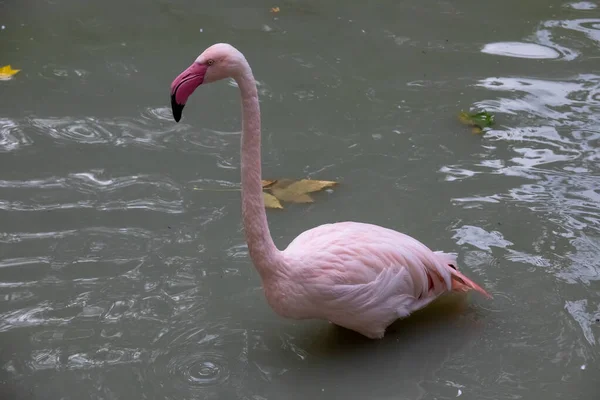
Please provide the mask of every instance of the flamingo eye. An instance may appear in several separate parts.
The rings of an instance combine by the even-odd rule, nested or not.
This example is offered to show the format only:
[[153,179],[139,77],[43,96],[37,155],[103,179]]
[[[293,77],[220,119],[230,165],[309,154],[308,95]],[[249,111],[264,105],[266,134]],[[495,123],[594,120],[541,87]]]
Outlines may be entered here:
[[207,66],[208,65],[210,66],[214,64],[214,60],[213,59],[209,59],[207,62]]

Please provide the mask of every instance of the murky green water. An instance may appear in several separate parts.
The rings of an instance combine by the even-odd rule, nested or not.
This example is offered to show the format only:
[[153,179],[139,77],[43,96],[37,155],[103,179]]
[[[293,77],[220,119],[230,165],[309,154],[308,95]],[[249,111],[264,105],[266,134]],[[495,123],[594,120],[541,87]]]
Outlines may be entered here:
[[[0,64],[22,69],[12,80],[0,82],[0,392],[2,399],[478,399],[596,399],[600,379],[600,3],[554,1],[299,1],[101,1],[56,0],[32,2],[0,1]],[[396,323],[383,341],[372,341],[320,321],[293,322],[277,318],[266,304],[244,244],[238,191],[212,191],[239,185],[239,103],[237,90],[226,83],[208,86],[191,98],[181,124],[173,123],[169,107],[169,82],[208,45],[228,41],[245,53],[259,81],[263,119],[264,178],[312,178],[340,181],[335,191],[317,194],[314,205],[287,205],[284,211],[269,211],[271,231],[281,249],[302,231],[322,223],[352,219],[379,224],[406,232],[435,249],[458,252],[463,271],[495,294],[491,302],[476,296],[445,299],[409,319]],[[459,110],[482,107],[496,114],[497,125],[483,136],[473,134],[455,118]]]

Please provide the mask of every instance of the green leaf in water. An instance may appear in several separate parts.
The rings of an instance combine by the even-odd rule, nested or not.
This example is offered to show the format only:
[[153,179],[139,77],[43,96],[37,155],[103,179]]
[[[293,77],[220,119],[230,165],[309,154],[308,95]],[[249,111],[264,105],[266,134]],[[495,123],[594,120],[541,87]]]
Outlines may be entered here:
[[484,110],[479,112],[473,113],[466,112],[462,111],[459,114],[459,120],[463,123],[472,127],[474,133],[481,133],[484,128],[492,126],[495,122],[495,119],[494,115]]

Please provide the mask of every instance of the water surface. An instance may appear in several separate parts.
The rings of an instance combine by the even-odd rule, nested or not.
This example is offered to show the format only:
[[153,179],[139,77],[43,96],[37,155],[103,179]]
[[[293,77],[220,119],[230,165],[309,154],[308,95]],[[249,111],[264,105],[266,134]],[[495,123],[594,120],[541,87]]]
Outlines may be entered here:
[[[446,399],[594,399],[600,384],[600,211],[600,14],[597,2],[523,1],[484,2],[352,1],[219,2],[115,0],[92,2],[58,0],[46,2],[0,2],[1,65],[10,64],[22,72],[0,86],[0,393],[7,399]],[[474,295],[447,298],[406,320],[395,323],[382,341],[371,341],[321,321],[296,322],[280,319],[268,308],[247,253],[240,222],[240,192],[212,189],[239,188],[239,102],[236,87],[225,82],[205,87],[191,98],[179,125],[172,120],[168,95],[170,81],[206,47],[216,42],[230,42],[246,54],[258,80],[263,119],[263,177],[311,178],[340,181],[335,191],[316,194],[313,205],[287,205],[284,211],[268,211],[271,231],[280,249],[301,232],[326,221],[360,220],[404,231],[435,249],[459,253],[460,268],[495,295],[491,302]],[[496,114],[496,126],[478,136],[456,120],[459,110],[485,109]]]

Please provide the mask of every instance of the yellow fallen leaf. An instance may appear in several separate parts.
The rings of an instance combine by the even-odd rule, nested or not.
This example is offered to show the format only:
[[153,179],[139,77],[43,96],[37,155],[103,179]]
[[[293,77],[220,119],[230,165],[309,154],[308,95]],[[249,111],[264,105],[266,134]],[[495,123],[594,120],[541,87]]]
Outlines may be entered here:
[[263,196],[265,205],[266,208],[283,209],[283,207],[277,198],[269,193],[263,192]]
[[[261,180],[263,191],[263,197],[266,208],[279,209],[283,209],[281,201],[293,203],[311,203],[315,201],[307,194],[318,191],[337,185],[336,181],[324,181],[308,179],[302,179],[297,181],[289,179],[274,179],[270,180]],[[240,191],[240,188],[231,188],[215,189],[195,187],[193,189],[198,191],[219,192]]]
[[272,185],[278,181],[276,180],[262,180],[262,186],[263,188],[267,188],[271,186]]
[[284,189],[279,189],[275,188],[272,192],[275,197],[283,201],[294,203],[311,203],[315,201],[308,194],[304,193],[291,192]]
[[274,184],[268,188],[277,199],[284,201],[298,203],[312,203],[313,199],[307,194],[322,190],[329,187],[335,186],[338,182],[330,181],[323,181],[307,179],[303,179],[298,181],[284,180],[279,180]]
[[12,70],[11,65],[5,65],[7,66],[0,67],[0,80],[7,80],[11,79],[13,75],[14,75],[20,71],[19,69],[13,69]]
[[309,193],[322,190],[337,185],[337,182],[333,181],[326,181],[307,179],[303,179],[293,183],[288,186],[288,190],[298,191],[302,191],[306,193]]
[[278,13],[280,10],[280,8],[278,7],[274,7],[269,10],[273,13]]

